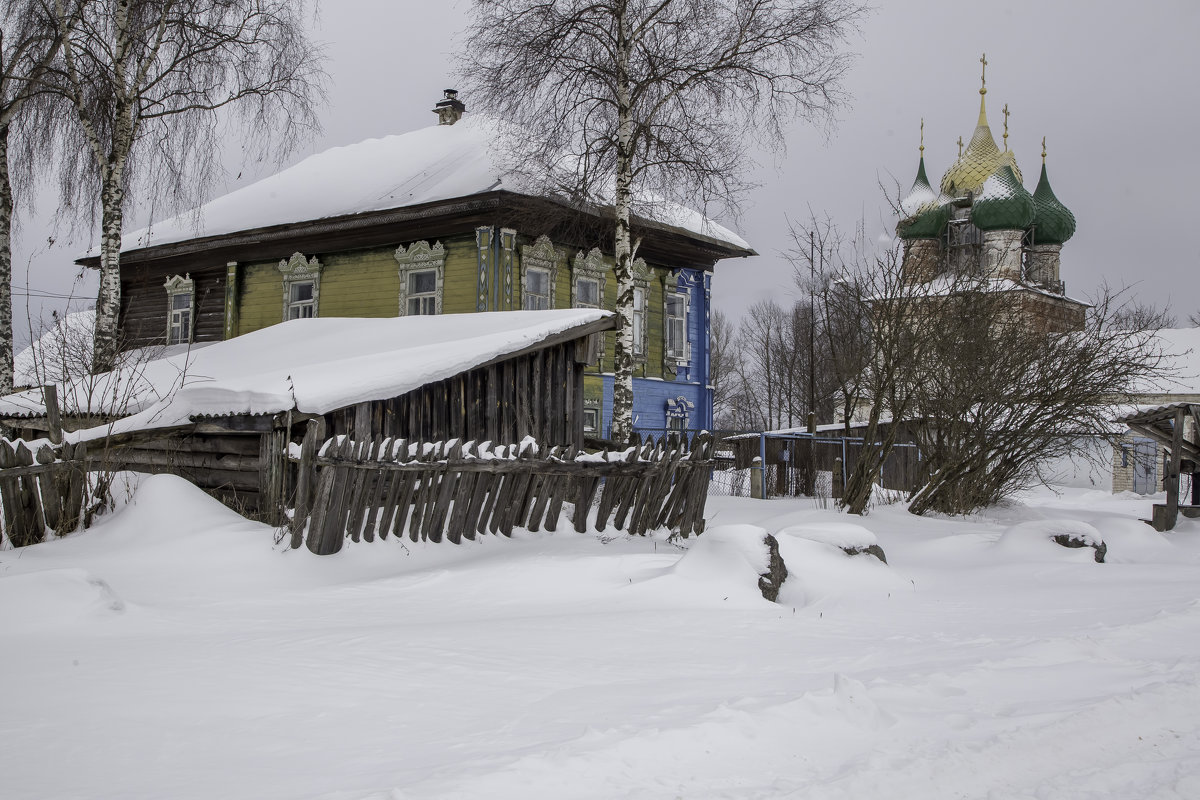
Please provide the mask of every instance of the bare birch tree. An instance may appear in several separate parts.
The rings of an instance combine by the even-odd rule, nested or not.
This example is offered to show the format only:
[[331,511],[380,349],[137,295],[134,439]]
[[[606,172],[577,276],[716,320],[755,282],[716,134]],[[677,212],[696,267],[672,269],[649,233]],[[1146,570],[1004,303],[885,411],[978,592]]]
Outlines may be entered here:
[[116,355],[121,286],[119,262],[124,214],[134,187],[143,186],[174,207],[196,202],[218,171],[217,153],[222,124],[234,118],[244,123],[249,157],[261,156],[272,144],[285,151],[318,127],[313,105],[322,93],[321,51],[307,40],[302,22],[304,3],[287,0],[85,0],[82,13],[72,19],[66,0],[40,0],[56,17],[62,44],[55,85],[74,108],[77,124],[63,128],[61,186],[65,203],[77,203],[76,198],[98,195],[100,211],[100,285],[97,302],[94,370],[111,369]]
[[611,204],[615,222],[614,252],[619,328],[616,346],[612,438],[625,440],[632,432],[634,286],[632,264],[637,246],[631,235],[631,215],[645,204],[664,199],[727,210],[734,208],[743,192],[749,142],[780,146],[784,126],[794,118],[821,119],[843,99],[839,85],[850,59],[838,50],[863,9],[851,0],[474,0],[475,12],[466,41],[461,75],[476,107],[518,127],[517,160],[535,168],[546,185],[574,203]]
[[[0,394],[11,393],[13,386],[12,267],[12,239],[15,213],[14,188],[31,189],[34,182],[35,164],[45,160],[49,147],[42,132],[29,125],[13,141],[14,129],[20,130],[21,115],[39,100],[47,102],[45,79],[51,64],[58,55],[61,43],[54,20],[39,2],[23,2],[19,0],[5,5],[0,13]],[[78,3],[64,8],[67,15],[77,13]],[[10,157],[16,157],[16,164],[11,163]]]

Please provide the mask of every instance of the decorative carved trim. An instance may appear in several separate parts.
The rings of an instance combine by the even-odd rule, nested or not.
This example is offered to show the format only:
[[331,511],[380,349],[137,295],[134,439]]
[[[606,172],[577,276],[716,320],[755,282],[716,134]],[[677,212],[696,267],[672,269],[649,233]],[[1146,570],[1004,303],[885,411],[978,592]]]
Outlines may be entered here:
[[194,281],[188,273],[181,277],[177,275],[169,277],[164,283],[164,288],[169,295],[177,294],[185,292],[194,293],[195,286]]
[[650,321],[650,305],[651,299],[650,284],[652,273],[645,260],[639,257],[634,260],[632,264],[633,281],[635,288],[639,288],[643,291],[642,318],[640,342],[634,342],[634,362],[640,364],[647,363],[649,350],[648,345],[648,332]]
[[513,254],[516,238],[516,230],[501,227],[500,234],[501,251],[500,256],[503,278],[505,310],[510,310],[514,309],[513,292]]
[[277,267],[287,280],[312,280],[319,279],[322,269],[322,265],[314,255],[311,259],[306,260],[302,253],[296,252],[288,259],[281,260]]
[[606,279],[610,268],[606,263],[602,254],[598,248],[592,248],[586,255],[580,250],[575,257],[572,270],[571,304],[573,308],[578,304],[577,282],[579,278],[595,279],[599,286],[598,301],[602,308],[604,304],[604,294]]
[[475,229],[477,256],[477,298],[476,305],[477,311],[486,311],[488,307],[489,281],[489,253],[491,242],[491,227],[483,226]]
[[412,244],[407,248],[402,245],[395,250],[394,257],[399,265],[400,286],[399,291],[399,316],[407,316],[408,276],[410,272],[432,269],[436,270],[435,309],[437,314],[443,313],[443,295],[445,260],[445,248],[439,240],[431,247],[426,239]]
[[292,284],[311,281],[313,285],[313,317],[319,316],[319,304],[320,282],[323,266],[316,256],[306,260],[303,254],[296,251],[290,258],[281,260],[277,266],[283,276],[282,311],[282,321],[288,321]]
[[522,307],[524,307],[524,290],[526,285],[527,273],[529,269],[539,269],[545,271],[549,274],[549,308],[557,308],[556,295],[556,287],[560,254],[548,236],[542,234],[533,245],[524,245],[521,249],[521,261],[520,278],[522,290]]

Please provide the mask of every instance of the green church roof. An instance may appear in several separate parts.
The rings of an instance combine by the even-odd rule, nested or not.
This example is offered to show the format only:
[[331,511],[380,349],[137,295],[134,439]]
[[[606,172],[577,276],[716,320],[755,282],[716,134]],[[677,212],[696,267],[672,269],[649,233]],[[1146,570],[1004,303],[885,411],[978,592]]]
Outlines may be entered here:
[[1035,207],[1034,232],[1033,238],[1034,244],[1062,244],[1071,238],[1076,228],[1075,216],[1055,196],[1048,180],[1046,167],[1043,161],[1040,179],[1033,195]]
[[982,231],[1005,230],[1025,230],[1033,223],[1035,213],[1033,196],[1023,187],[1010,166],[1004,164],[986,180],[979,195],[975,200],[971,210],[971,222]]
[[926,176],[923,156],[920,160],[917,176],[909,193],[901,202],[900,207],[902,220],[897,224],[897,234],[904,239],[922,239],[939,237],[949,218],[950,212],[948,207],[940,204],[938,195],[934,192]]

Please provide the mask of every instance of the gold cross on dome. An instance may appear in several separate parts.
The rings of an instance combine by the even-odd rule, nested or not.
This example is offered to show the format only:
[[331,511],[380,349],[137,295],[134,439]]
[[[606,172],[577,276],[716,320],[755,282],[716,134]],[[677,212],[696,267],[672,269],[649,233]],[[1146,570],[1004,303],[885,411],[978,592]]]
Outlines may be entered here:
[[1008,119],[1010,113],[1006,102],[1002,110],[1004,117],[1004,131],[1003,135],[1005,150],[1007,152],[1007,139],[1009,135],[1008,130]]
[[920,151],[922,158],[924,149],[923,140],[924,121],[922,117],[920,125]]
[[962,155],[963,141],[961,136],[961,134],[957,141],[959,152],[960,159]]
[[982,65],[981,82],[981,94],[986,93],[986,67],[988,62],[986,60],[986,52],[981,57],[980,61]]
[[1045,164],[1047,154],[1046,149],[1046,137],[1044,136],[1042,140],[1042,153],[1043,163]]

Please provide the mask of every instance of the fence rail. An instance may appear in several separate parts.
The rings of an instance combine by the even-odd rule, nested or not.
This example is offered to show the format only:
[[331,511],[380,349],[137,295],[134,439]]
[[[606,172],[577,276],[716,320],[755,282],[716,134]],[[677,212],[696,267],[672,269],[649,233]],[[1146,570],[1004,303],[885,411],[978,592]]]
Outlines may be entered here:
[[488,533],[510,535],[515,527],[555,530],[565,504],[573,506],[571,517],[575,530],[585,532],[590,520],[599,531],[611,527],[637,534],[666,526],[685,536],[702,531],[713,438],[702,434],[689,441],[682,437],[650,438],[619,452],[585,453],[575,448],[554,447],[541,454],[534,442],[497,446],[456,441],[420,444],[390,439],[357,442],[347,438],[328,439],[320,449],[306,436],[299,458],[295,508],[290,527],[292,548],[305,544],[315,554],[339,552],[346,537],[356,541],[395,536],[418,540],[458,542]]

